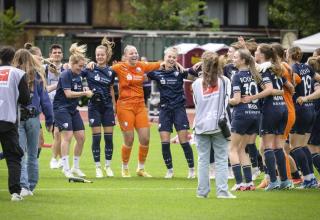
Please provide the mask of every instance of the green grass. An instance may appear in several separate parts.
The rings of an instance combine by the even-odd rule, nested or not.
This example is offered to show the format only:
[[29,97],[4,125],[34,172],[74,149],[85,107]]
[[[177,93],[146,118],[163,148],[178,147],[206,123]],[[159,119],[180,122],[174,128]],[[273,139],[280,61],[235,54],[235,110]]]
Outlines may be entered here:
[[[60,170],[49,170],[49,162],[51,155],[50,149],[43,149],[40,158],[40,180],[33,197],[26,197],[23,202],[15,203],[10,201],[10,196],[7,190],[7,169],[4,161],[0,161],[0,219],[84,219],[164,219],[246,219],[317,219],[320,214],[320,190],[298,190],[266,192],[262,191],[246,192],[235,192],[238,198],[234,200],[219,200],[215,198],[214,180],[212,183],[212,191],[208,199],[196,199],[197,180],[186,180],[187,166],[180,145],[171,145],[175,174],[175,178],[171,180],[163,179],[166,169],[162,160],[160,141],[156,126],[152,126],[150,150],[146,167],[147,171],[155,177],[148,179],[136,177],[126,179],[120,178],[120,148],[122,141],[120,130],[116,126],[114,141],[115,150],[112,165],[115,174],[114,178],[95,179],[95,169],[90,148],[91,144],[90,129],[86,128],[86,138],[85,149],[80,163],[83,170],[94,183],[90,184],[76,183],[68,183],[62,174]],[[129,166],[131,174],[135,174],[138,146],[136,141]],[[46,143],[51,141],[50,135],[45,132]],[[235,181],[229,181],[229,187],[233,185]],[[195,158],[197,158],[196,151],[194,147]]]

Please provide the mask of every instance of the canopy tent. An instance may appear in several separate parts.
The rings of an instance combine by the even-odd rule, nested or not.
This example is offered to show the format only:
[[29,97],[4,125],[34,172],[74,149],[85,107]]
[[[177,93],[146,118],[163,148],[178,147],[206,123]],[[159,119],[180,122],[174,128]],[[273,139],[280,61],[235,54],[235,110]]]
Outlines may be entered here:
[[297,46],[301,48],[302,52],[308,53],[312,53],[315,49],[320,48],[320,32],[318,33],[313,35],[300,39],[294,41],[293,44],[295,46]]

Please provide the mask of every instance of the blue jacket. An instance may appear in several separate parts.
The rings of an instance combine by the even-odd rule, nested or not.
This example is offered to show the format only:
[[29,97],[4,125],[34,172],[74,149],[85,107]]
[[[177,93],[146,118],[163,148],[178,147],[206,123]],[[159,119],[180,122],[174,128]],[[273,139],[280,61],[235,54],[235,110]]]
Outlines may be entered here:
[[41,113],[42,111],[45,116],[46,126],[48,127],[52,125],[53,125],[53,108],[49,98],[47,90],[43,88],[43,83],[40,79],[40,77],[37,73],[35,80],[34,81],[34,87],[33,91],[30,91],[31,104],[28,105],[28,107],[33,107],[36,109],[36,113],[37,115]]

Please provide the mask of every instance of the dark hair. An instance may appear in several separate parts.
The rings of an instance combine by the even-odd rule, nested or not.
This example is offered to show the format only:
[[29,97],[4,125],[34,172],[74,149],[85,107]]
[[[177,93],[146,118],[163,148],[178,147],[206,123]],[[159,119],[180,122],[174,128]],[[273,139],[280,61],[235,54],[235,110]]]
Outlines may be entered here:
[[1,64],[4,65],[9,65],[12,61],[14,57],[15,53],[15,49],[13,47],[9,46],[3,46],[2,48],[1,46],[0,52],[0,56]]
[[277,55],[274,48],[271,45],[263,43],[258,46],[258,49],[259,47],[261,53],[264,54],[266,60],[271,60],[272,65],[271,69],[273,73],[274,73],[279,77],[283,75],[283,70],[281,64]]
[[52,50],[55,49],[61,49],[62,52],[62,46],[59,44],[52,44],[49,48],[49,53],[52,53]]
[[284,59],[285,53],[284,49],[280,43],[272,43],[271,45],[274,50],[279,58],[281,59],[281,61]]

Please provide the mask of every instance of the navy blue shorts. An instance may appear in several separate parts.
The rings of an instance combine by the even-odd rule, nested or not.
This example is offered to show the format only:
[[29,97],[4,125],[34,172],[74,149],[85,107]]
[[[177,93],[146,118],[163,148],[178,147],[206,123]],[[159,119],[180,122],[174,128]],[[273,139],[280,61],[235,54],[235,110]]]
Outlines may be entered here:
[[288,112],[286,107],[284,105],[284,108],[275,108],[271,110],[273,111],[265,111],[261,114],[260,131],[260,135],[270,134],[279,135],[283,135],[284,133],[287,122],[288,116]]
[[316,115],[316,118],[313,125],[310,138],[308,142],[308,144],[319,146],[320,146],[320,111],[318,111]]
[[311,133],[313,124],[315,119],[315,112],[314,108],[307,107],[301,106],[296,106],[298,105],[295,106],[296,118],[295,123],[290,133],[294,133],[298,134],[303,135],[307,133]]
[[236,133],[242,135],[247,135],[258,134],[259,132],[259,128],[260,118],[256,116],[255,117],[249,118],[242,118],[234,117],[232,121],[231,122],[231,132]]
[[172,132],[173,130],[173,124],[175,127],[176,131],[184,130],[188,130],[189,128],[189,123],[186,111],[184,107],[177,107],[179,108],[172,109],[164,108],[160,108],[159,117],[159,131],[163,131]]
[[103,127],[107,127],[114,126],[115,124],[115,120],[113,106],[107,107],[98,108],[94,106],[89,106],[88,110],[89,126],[92,127],[99,127],[102,125]]
[[54,116],[55,126],[58,127],[59,131],[77,131],[84,130],[84,125],[82,119],[78,110],[74,112],[63,111],[59,110],[61,111],[54,111]]

